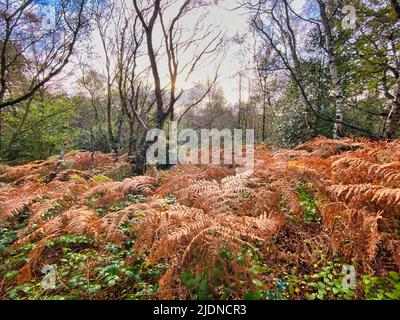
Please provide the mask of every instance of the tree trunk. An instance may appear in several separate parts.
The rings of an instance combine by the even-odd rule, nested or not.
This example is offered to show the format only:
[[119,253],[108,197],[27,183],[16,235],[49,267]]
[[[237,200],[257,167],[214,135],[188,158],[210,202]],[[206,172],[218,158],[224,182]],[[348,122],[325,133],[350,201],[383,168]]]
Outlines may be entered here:
[[264,144],[266,140],[266,95],[264,91],[263,96],[263,115],[262,132],[262,140]]
[[129,123],[129,142],[128,153],[128,157],[131,158],[134,154],[136,142],[134,128],[134,123],[135,122],[131,121]]
[[344,105],[343,92],[340,79],[338,74],[338,70],[336,62],[334,43],[332,32],[327,15],[325,3],[321,0],[317,0],[320,8],[320,14],[323,27],[325,35],[326,45],[326,50],[328,55],[329,67],[331,77],[332,81],[332,90],[334,95],[336,107],[336,115],[333,134],[334,139],[337,139],[343,136],[343,126],[342,124],[344,116]]
[[145,153],[146,155],[146,150],[141,149],[137,151],[136,154],[133,167],[133,175],[135,176],[139,176],[144,175],[144,174],[146,170],[146,158]]
[[149,146],[149,142],[146,141],[146,135],[141,139],[140,144],[137,148],[134,155],[134,161],[132,170],[133,175],[137,176],[144,175],[147,168],[146,157],[146,153]]
[[[400,123],[400,78],[399,76],[397,83],[395,92],[394,99],[390,112],[386,120],[383,132],[383,139],[393,139],[397,138],[397,133]],[[391,0],[391,4],[396,13],[398,19],[400,20],[400,3],[396,0]]]
[[0,155],[2,154],[3,140],[2,138],[3,134],[3,116],[2,112],[3,112],[0,108]]
[[397,136],[397,132],[399,127],[400,121],[400,76],[397,82],[395,96],[390,112],[386,120],[385,125],[383,132],[383,138],[386,139],[395,139]]
[[48,184],[55,179],[57,175],[59,170],[62,163],[68,147],[68,141],[65,141],[62,148],[57,162],[56,165],[50,174],[46,177],[45,182],[45,184]]

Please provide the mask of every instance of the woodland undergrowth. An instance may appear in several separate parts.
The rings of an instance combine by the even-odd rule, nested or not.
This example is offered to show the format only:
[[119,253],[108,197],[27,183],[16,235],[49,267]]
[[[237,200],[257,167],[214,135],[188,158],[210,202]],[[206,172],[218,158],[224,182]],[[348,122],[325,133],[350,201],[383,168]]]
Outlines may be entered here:
[[[317,138],[292,150],[276,150],[267,146],[257,146],[255,171],[235,174],[237,168],[226,166],[206,166],[180,165],[168,171],[149,170],[146,176],[131,177],[129,163],[106,154],[73,151],[67,154],[55,179],[46,185],[46,177],[57,163],[56,158],[14,166],[0,166],[0,293],[2,299],[343,299],[400,299],[400,226],[400,141],[379,142],[356,138],[337,140]],[[45,291],[41,285],[44,265],[55,265],[57,280],[55,289]],[[343,288],[343,266],[353,266],[356,271],[356,288]]]

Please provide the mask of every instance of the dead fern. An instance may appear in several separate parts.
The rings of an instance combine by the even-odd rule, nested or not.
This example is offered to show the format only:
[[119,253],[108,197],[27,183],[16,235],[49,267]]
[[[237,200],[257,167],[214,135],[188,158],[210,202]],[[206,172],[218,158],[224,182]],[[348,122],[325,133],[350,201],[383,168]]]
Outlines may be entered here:
[[[34,244],[27,263],[21,268],[17,282],[22,283],[32,278],[38,265],[46,260],[46,242],[66,234],[86,235],[94,240],[92,245],[101,252],[107,242],[129,245],[134,240],[134,253],[154,265],[165,261],[169,266],[167,272],[159,279],[160,291],[158,298],[191,298],[190,293],[179,278],[182,273],[190,269],[196,275],[206,276],[217,298],[221,283],[235,289],[234,297],[242,298],[245,291],[252,290],[251,254],[256,252],[278,274],[282,268],[296,268],[302,273],[313,272],[312,265],[322,265],[337,254],[345,261],[359,261],[359,268],[373,272],[389,271],[400,267],[400,243],[398,231],[400,206],[400,141],[380,142],[354,138],[334,140],[319,137],[293,150],[282,150],[266,146],[257,146],[254,171],[235,175],[235,166],[180,165],[166,172],[154,170],[150,176],[136,177],[119,181],[97,182],[95,175],[119,176],[118,170],[126,170],[130,166],[122,157],[117,161],[111,154],[71,152],[66,155],[57,178],[46,186],[41,182],[54,165],[54,159],[29,163],[20,166],[0,168],[0,201],[0,223],[10,228],[19,227],[23,219],[25,226],[12,246],[14,250],[26,243]],[[304,203],[300,201],[298,186],[311,188],[319,219],[308,223],[304,218]],[[144,203],[129,203],[130,195],[142,195]],[[273,279],[266,276],[265,281],[272,284]]]
[[234,257],[241,252],[245,246],[257,250],[256,246],[265,246],[266,242],[270,241],[273,235],[277,233],[282,224],[282,220],[279,214],[266,214],[257,218],[245,217],[240,217],[232,214],[208,215],[201,210],[189,208],[178,205],[165,212],[159,212],[149,215],[145,220],[134,249],[139,255],[149,250],[150,261],[154,263],[167,259],[172,264],[160,281],[162,298],[166,298],[175,288],[179,273],[189,268],[195,269],[197,275],[210,271],[218,261],[223,264],[227,271],[232,271],[224,274],[224,279],[229,282],[242,276],[244,270],[234,261],[230,262],[234,265],[229,266],[219,258],[219,250],[228,250]]
[[326,204],[322,209],[325,226],[330,230],[333,249],[348,259],[356,259],[361,262],[371,262],[375,257],[377,251],[377,247],[380,240],[380,235],[378,229],[378,221],[382,218],[381,213],[374,213],[361,209],[353,209],[349,208],[342,202]]

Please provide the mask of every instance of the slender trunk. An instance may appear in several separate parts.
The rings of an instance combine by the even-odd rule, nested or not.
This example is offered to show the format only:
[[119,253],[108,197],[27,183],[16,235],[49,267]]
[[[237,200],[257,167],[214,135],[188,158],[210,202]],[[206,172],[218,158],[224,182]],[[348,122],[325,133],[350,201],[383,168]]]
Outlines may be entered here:
[[146,170],[146,163],[145,150],[139,150],[136,154],[133,168],[133,172],[132,172],[134,176],[139,176],[144,175],[144,174]]
[[91,168],[93,171],[96,167],[96,150],[93,150],[91,154]]
[[396,87],[395,96],[390,112],[386,120],[385,125],[383,132],[383,138],[386,139],[394,139],[397,137],[397,133],[400,123],[400,78],[399,76]]
[[336,107],[336,116],[335,121],[333,135],[334,139],[337,139],[343,136],[343,126],[342,124],[344,116],[344,105],[343,92],[340,79],[338,74],[338,70],[336,62],[334,43],[332,32],[327,15],[325,3],[321,0],[317,0],[320,8],[320,14],[325,36],[326,45],[326,49],[328,57],[329,64],[329,68],[332,81],[332,90],[334,95]]
[[154,80],[154,93],[157,107],[156,120],[156,126],[158,129],[162,129],[166,120],[168,116],[168,112],[164,112],[163,90],[161,84],[161,80],[158,68],[156,52],[154,48],[153,41],[153,30],[155,22],[160,11],[160,0],[155,0],[154,7],[154,11],[148,25],[144,22],[142,14],[139,9],[137,5],[137,1],[134,0],[135,9],[140,19],[145,30],[146,39],[147,51]]
[[[393,139],[397,138],[397,132],[400,125],[400,76],[397,81],[394,98],[389,114],[385,122],[382,137],[385,139]],[[391,0],[391,4],[396,13],[396,14],[400,21],[400,3],[396,0]]]
[[146,34],[148,54],[153,75],[155,88],[154,92],[156,100],[157,108],[156,125],[158,129],[162,128],[164,124],[166,116],[164,114],[164,106],[162,94],[161,81],[159,74],[157,63],[156,56],[153,45],[153,38],[152,32],[153,30],[152,27],[146,30]]
[[243,75],[239,74],[239,104],[238,121],[238,128],[241,129],[242,127],[242,94],[242,76]]
[[146,160],[147,162],[146,155],[147,151],[151,144],[151,142],[146,141],[147,131],[146,133],[145,131],[143,136],[140,140],[139,145],[135,151],[134,159],[133,174],[134,175],[143,175],[147,169],[147,165]]
[[107,136],[104,132],[102,126],[102,120],[101,122],[100,117],[96,104],[97,102],[94,95],[91,90],[87,87],[85,88],[89,91],[91,98],[91,105],[94,112],[97,128],[99,132],[107,142],[109,141]]
[[111,105],[111,98],[110,94],[111,88],[108,88],[107,106],[107,134],[108,132],[107,140],[110,150],[110,152],[116,151],[114,149],[114,140],[112,124]]
[[136,141],[135,137],[134,126],[134,121],[129,121],[129,142],[128,153],[128,157],[131,158],[134,154]]
[[3,134],[3,116],[2,112],[3,112],[0,108],[0,155],[2,154],[3,142],[2,136]]
[[263,115],[262,132],[262,140],[264,144],[266,140],[266,95],[267,94],[263,93]]
[[127,109],[122,108],[121,112],[118,119],[117,125],[117,129],[115,139],[114,148],[114,152],[117,153],[120,151],[120,146],[123,145],[123,141],[122,140],[123,136],[122,135],[123,133],[124,121],[126,110]]

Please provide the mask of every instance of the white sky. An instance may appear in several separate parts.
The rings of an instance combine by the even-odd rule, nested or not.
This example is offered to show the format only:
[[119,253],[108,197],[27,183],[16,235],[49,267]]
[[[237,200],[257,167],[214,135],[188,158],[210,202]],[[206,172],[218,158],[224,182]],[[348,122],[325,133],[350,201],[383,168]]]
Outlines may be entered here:
[[[220,0],[218,6],[214,5],[208,9],[209,14],[205,20],[206,24],[214,24],[216,29],[226,32],[226,39],[231,39],[236,35],[242,36],[246,42],[251,47],[254,42],[253,35],[249,32],[248,15],[244,9],[232,10],[239,5],[237,0]],[[238,101],[238,79],[237,75],[243,64],[251,64],[252,58],[252,54],[233,41],[228,41],[225,57],[222,62],[219,74],[219,85],[223,88],[225,95],[227,101],[233,104]],[[178,86],[187,89],[191,87],[193,83],[200,81],[207,81],[208,77],[213,79],[217,63],[200,66],[187,83],[178,79]],[[98,56],[91,64],[96,70],[100,71],[105,68],[105,60],[100,39],[97,31],[92,34],[91,45]],[[305,0],[295,0],[292,4],[295,9],[300,9],[304,4]],[[247,81],[244,81],[243,96],[247,96],[246,92]],[[75,77],[79,77],[79,73],[76,72],[77,68],[71,67],[75,72]],[[167,67],[161,67],[161,72],[167,72]],[[126,1],[130,4],[130,0]]]
[[[230,40],[237,34],[244,34],[248,29],[247,17],[240,10],[232,10],[236,5],[236,0],[221,0],[218,6],[214,5],[208,9],[209,14],[206,19],[205,23],[215,25],[216,32],[220,30],[227,33],[225,37],[228,41],[226,45],[225,57],[222,61],[219,74],[219,85],[223,88],[227,101],[233,103],[238,100],[237,86],[238,88],[237,80],[233,77],[239,71],[241,62],[238,58],[238,53],[241,47]],[[178,81],[177,86],[186,89],[191,88],[194,83],[201,81],[205,82],[210,78],[214,78],[216,66],[220,59],[211,64],[207,64],[199,65],[186,84],[182,76]],[[90,46],[92,47],[95,58],[89,64],[97,71],[105,74],[105,57],[99,33],[95,30],[91,35]],[[75,80],[81,77],[79,69],[71,63],[66,70],[75,74],[65,83],[65,87],[69,86],[70,81]],[[160,72],[166,74],[167,70],[166,64],[160,65]],[[155,44],[158,40],[157,32],[155,32]]]
[[[236,1],[228,0],[221,1],[220,6],[214,6],[210,11],[210,15],[209,19],[215,24],[220,26],[220,28],[226,31],[226,36],[229,40],[228,47],[226,51],[226,55],[221,65],[219,77],[219,85],[223,88],[227,102],[234,103],[238,101],[238,83],[237,74],[241,68],[242,60],[239,56],[241,50],[241,46],[233,42],[231,39],[237,35],[241,36],[249,31],[248,16],[241,10],[231,10],[237,5]],[[208,73],[212,76],[214,70],[208,70]],[[198,79],[202,75],[196,75]],[[252,60],[249,55],[249,60]]]
[[[243,37],[250,50],[254,45],[255,40],[253,36],[249,31],[249,14],[243,9],[231,10],[239,6],[239,1],[233,0],[222,0],[218,7],[213,7],[210,13],[210,20],[216,21],[221,27],[223,29],[227,30],[227,37],[231,38],[237,34]],[[238,81],[237,75],[244,63],[246,68],[250,68],[252,61],[252,53],[239,45],[231,42],[225,59],[221,67],[219,82],[224,91],[227,101],[231,103],[236,103],[239,99]],[[292,5],[293,9],[299,12],[304,5],[306,0],[293,0]],[[248,80],[243,81],[243,95],[246,99],[247,92]],[[244,55],[241,59],[240,52]],[[252,75],[248,74],[251,79]],[[212,73],[212,69],[208,72]]]

